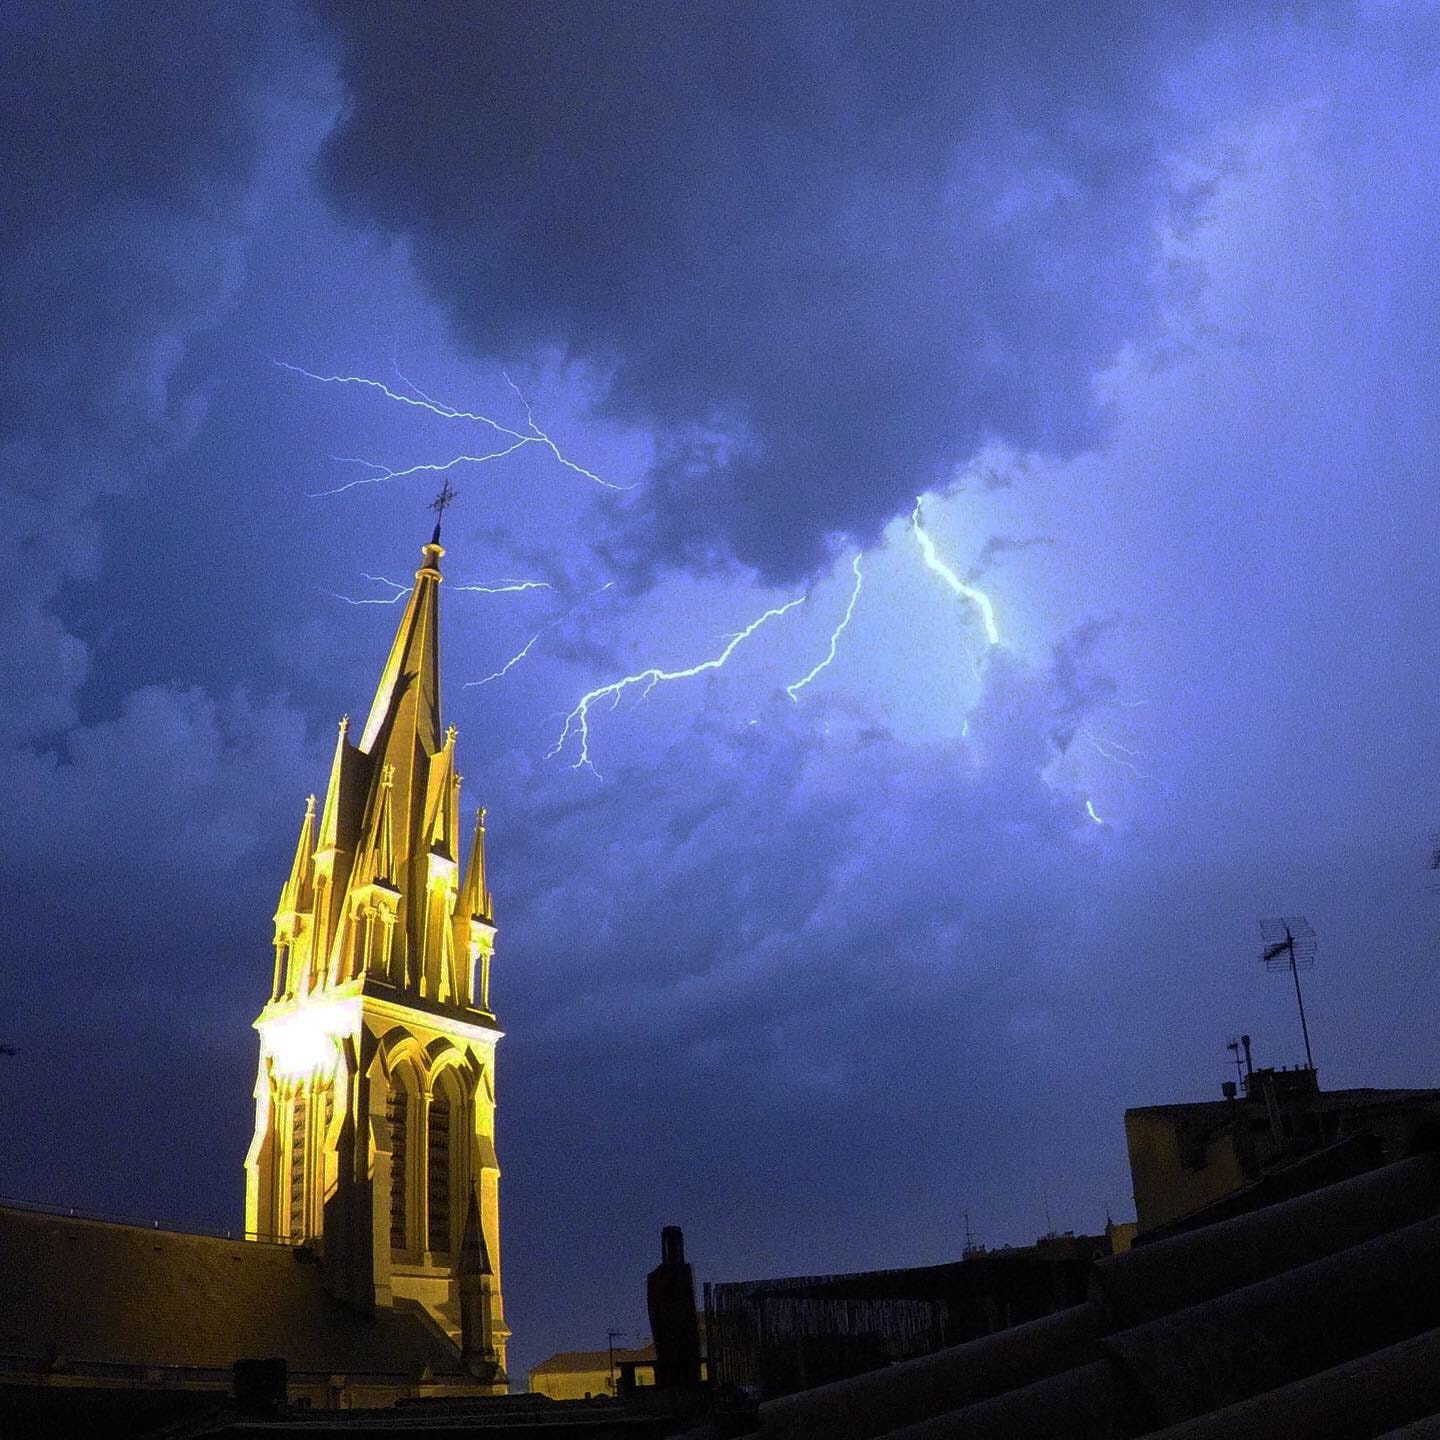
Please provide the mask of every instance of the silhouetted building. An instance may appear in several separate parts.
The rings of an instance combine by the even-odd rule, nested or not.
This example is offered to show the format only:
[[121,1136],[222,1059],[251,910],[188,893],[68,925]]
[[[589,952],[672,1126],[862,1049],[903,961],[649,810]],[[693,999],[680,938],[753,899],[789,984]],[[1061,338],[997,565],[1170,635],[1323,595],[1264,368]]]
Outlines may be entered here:
[[1124,1114],[1139,1236],[1164,1232],[1167,1227],[1206,1222],[1249,1206],[1245,1196],[1256,1186],[1266,1198],[1279,1199],[1327,1184],[1413,1152],[1426,1137],[1440,1133],[1440,1089],[1359,1089],[1323,1092],[1313,1069],[1254,1069],[1242,1088],[1228,1081],[1221,1100],[1132,1108]]
[[762,1440],[914,1440],[952,1436],[973,1440],[1112,1440],[1146,1436],[1167,1440],[1415,1440],[1440,1435],[1440,1174],[1440,1156],[1426,1153],[1284,1202],[1097,1261],[1083,1302],[1044,1319],[940,1352],[760,1405],[757,1423]]
[[705,1308],[710,1374],[717,1391],[731,1397],[771,1398],[882,1367],[1045,1316],[1082,1301],[1093,1261],[1110,1251],[1106,1237],[1063,1234],[1043,1237],[1032,1247],[968,1251],[962,1261],[935,1266],[825,1276],[782,1278],[705,1285]]

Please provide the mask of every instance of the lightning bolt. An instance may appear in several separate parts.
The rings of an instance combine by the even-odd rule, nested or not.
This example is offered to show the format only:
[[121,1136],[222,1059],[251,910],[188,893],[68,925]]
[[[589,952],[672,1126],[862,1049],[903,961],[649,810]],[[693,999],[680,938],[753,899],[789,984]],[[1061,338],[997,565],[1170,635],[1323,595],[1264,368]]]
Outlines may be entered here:
[[855,581],[848,605],[841,620],[831,635],[827,654],[811,671],[798,681],[785,687],[793,702],[798,703],[797,692],[809,684],[822,671],[834,661],[840,636],[850,623],[863,583],[860,554],[853,556],[852,565]]
[[1080,733],[1097,753],[1112,763],[1128,770],[1138,779],[1154,779],[1134,762],[1146,758],[1143,752],[1126,746],[1108,737],[1098,735],[1087,729],[1082,729]]
[[357,606],[368,605],[393,605],[409,594],[413,586],[400,584],[385,577],[362,572],[362,578],[372,582],[391,586],[395,594],[376,598],[357,598],[330,591],[321,591],[348,604]]
[[475,685],[488,685],[493,680],[500,680],[501,675],[506,675],[529,654],[537,639],[583,609],[598,595],[602,595],[616,583],[607,579],[599,589],[591,590],[579,604],[562,615],[557,615],[549,625],[542,625],[526,642],[526,647],[509,658],[497,671],[485,676],[484,680],[467,680],[460,690],[474,690]]
[[939,558],[932,540],[922,525],[922,497],[917,497],[912,517],[912,525],[926,567],[941,577],[953,592],[970,602],[980,613],[989,645],[995,646],[1001,643],[992,602],[985,592],[961,580],[947,564]]
[[654,666],[587,692],[566,716],[561,734],[546,758],[552,758],[560,753],[572,733],[577,737],[578,757],[572,768],[586,767],[599,776],[589,757],[589,738],[588,717],[591,706],[603,699],[609,698],[614,709],[625,690],[634,685],[643,685],[642,698],[646,697],[657,684],[689,678],[722,667],[740,644],[768,621],[781,616],[805,601],[805,596],[801,596],[780,606],[769,609],[740,631],[728,637],[726,646],[718,656],[681,670],[667,671]]
[[527,445],[538,445],[548,450],[559,465],[611,491],[635,488],[610,482],[566,456],[552,437],[537,424],[529,402],[507,373],[504,378],[526,411],[528,431],[518,430],[482,413],[463,410],[433,399],[401,374],[401,381],[415,393],[407,395],[374,378],[355,375],[319,374],[285,361],[275,360],[277,367],[322,384],[356,385],[375,390],[388,400],[429,412],[441,418],[481,425],[509,442],[492,451],[477,455],[463,454],[444,462],[417,465],[398,469],[355,457],[334,457],[338,462],[362,465],[374,473],[326,491],[314,492],[311,499],[340,494],[359,485],[379,483],[421,473],[441,473],[463,464],[483,464],[506,457]]
[[307,498],[325,498],[344,493],[359,486],[380,483],[424,473],[442,473],[462,464],[480,464],[504,458],[520,449],[527,442],[523,439],[506,447],[480,455],[460,455],[442,463],[430,463],[418,464],[398,470],[359,457],[337,456],[329,457],[336,463],[364,466],[373,473],[330,489],[308,493]]
[[512,657],[498,670],[480,680],[465,683],[461,688],[473,688],[487,684],[502,677],[527,656],[532,648],[539,639],[543,631],[536,632],[521,650]]
[[[382,576],[362,572],[362,579],[391,587],[394,593],[387,596],[371,598],[357,598],[331,591],[321,592],[352,605],[394,605],[410,594],[414,585],[404,585]],[[488,594],[513,593],[537,589],[552,589],[550,582],[503,579],[488,584],[454,585],[454,590]]]
[[491,594],[512,593],[538,589],[552,589],[550,582],[502,579],[489,584],[455,585],[450,588],[458,591]]
[[1105,822],[1095,811],[1091,800],[1088,797],[1085,802],[1086,812],[1088,816],[1095,824],[1103,826]]

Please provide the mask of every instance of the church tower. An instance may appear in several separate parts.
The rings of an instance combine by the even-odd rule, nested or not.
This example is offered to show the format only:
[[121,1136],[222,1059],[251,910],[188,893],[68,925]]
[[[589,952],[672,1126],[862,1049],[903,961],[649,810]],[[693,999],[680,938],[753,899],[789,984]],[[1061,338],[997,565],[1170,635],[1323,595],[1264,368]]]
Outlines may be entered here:
[[274,916],[274,963],[271,995],[255,1023],[260,1038],[255,1134],[246,1159],[246,1228],[256,1238],[306,1244],[319,1252],[331,1292],[361,1308],[419,1303],[462,1345],[465,1362],[480,1381],[504,1388],[505,1329],[500,1295],[494,1067],[498,1030],[488,997],[494,933],[485,865],[483,809],[479,810],[462,872],[455,729],[442,729],[437,636],[441,548],[438,523],[418,571],[359,739],[342,718],[319,821],[313,796],[307,801],[294,858]]

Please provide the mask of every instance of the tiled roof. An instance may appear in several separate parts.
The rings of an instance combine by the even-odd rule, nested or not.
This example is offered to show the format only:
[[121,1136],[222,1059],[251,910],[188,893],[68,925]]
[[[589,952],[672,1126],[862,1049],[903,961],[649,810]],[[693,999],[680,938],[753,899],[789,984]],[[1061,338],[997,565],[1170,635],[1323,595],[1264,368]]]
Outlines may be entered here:
[[414,1375],[426,1366],[436,1376],[461,1373],[458,1352],[422,1314],[406,1310],[380,1310],[368,1318],[332,1298],[323,1287],[320,1267],[310,1255],[282,1246],[193,1235],[0,1207],[0,1276],[4,1277],[0,1316],[0,1356],[39,1358],[49,1353],[68,1363],[228,1369],[236,1359],[284,1356],[293,1370],[356,1374]]
[[933,1440],[950,1435],[972,1440],[1123,1440],[1373,1440],[1440,1433],[1440,1155],[1426,1153],[1097,1263],[1086,1304],[957,1347],[761,1405],[762,1440],[797,1440],[822,1433],[831,1440]]

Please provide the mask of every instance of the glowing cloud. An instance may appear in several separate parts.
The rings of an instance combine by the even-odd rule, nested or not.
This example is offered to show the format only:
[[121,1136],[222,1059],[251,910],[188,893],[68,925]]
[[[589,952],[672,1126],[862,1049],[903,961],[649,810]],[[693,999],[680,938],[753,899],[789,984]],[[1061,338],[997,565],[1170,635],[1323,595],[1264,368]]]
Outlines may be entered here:
[[827,654],[810,672],[801,679],[786,687],[786,692],[794,702],[798,703],[797,692],[815,679],[817,675],[831,664],[835,659],[839,637],[850,623],[863,585],[861,558],[858,553],[853,559],[852,564],[855,582],[848,605],[840,622],[832,633]]
[[560,735],[547,758],[558,755],[573,732],[577,738],[578,756],[572,768],[587,767],[599,777],[589,757],[588,715],[591,706],[600,700],[609,698],[614,709],[626,689],[633,685],[643,684],[642,698],[646,697],[656,684],[684,679],[722,667],[741,643],[768,621],[784,614],[804,602],[805,596],[800,597],[766,611],[737,634],[731,636],[720,655],[685,669],[669,671],[651,667],[586,693],[567,715]]
[[920,547],[925,566],[941,577],[953,592],[972,603],[979,610],[988,642],[992,647],[1001,643],[992,602],[985,592],[961,580],[947,564],[939,558],[932,540],[922,526],[922,497],[917,497],[912,517],[912,527]]

